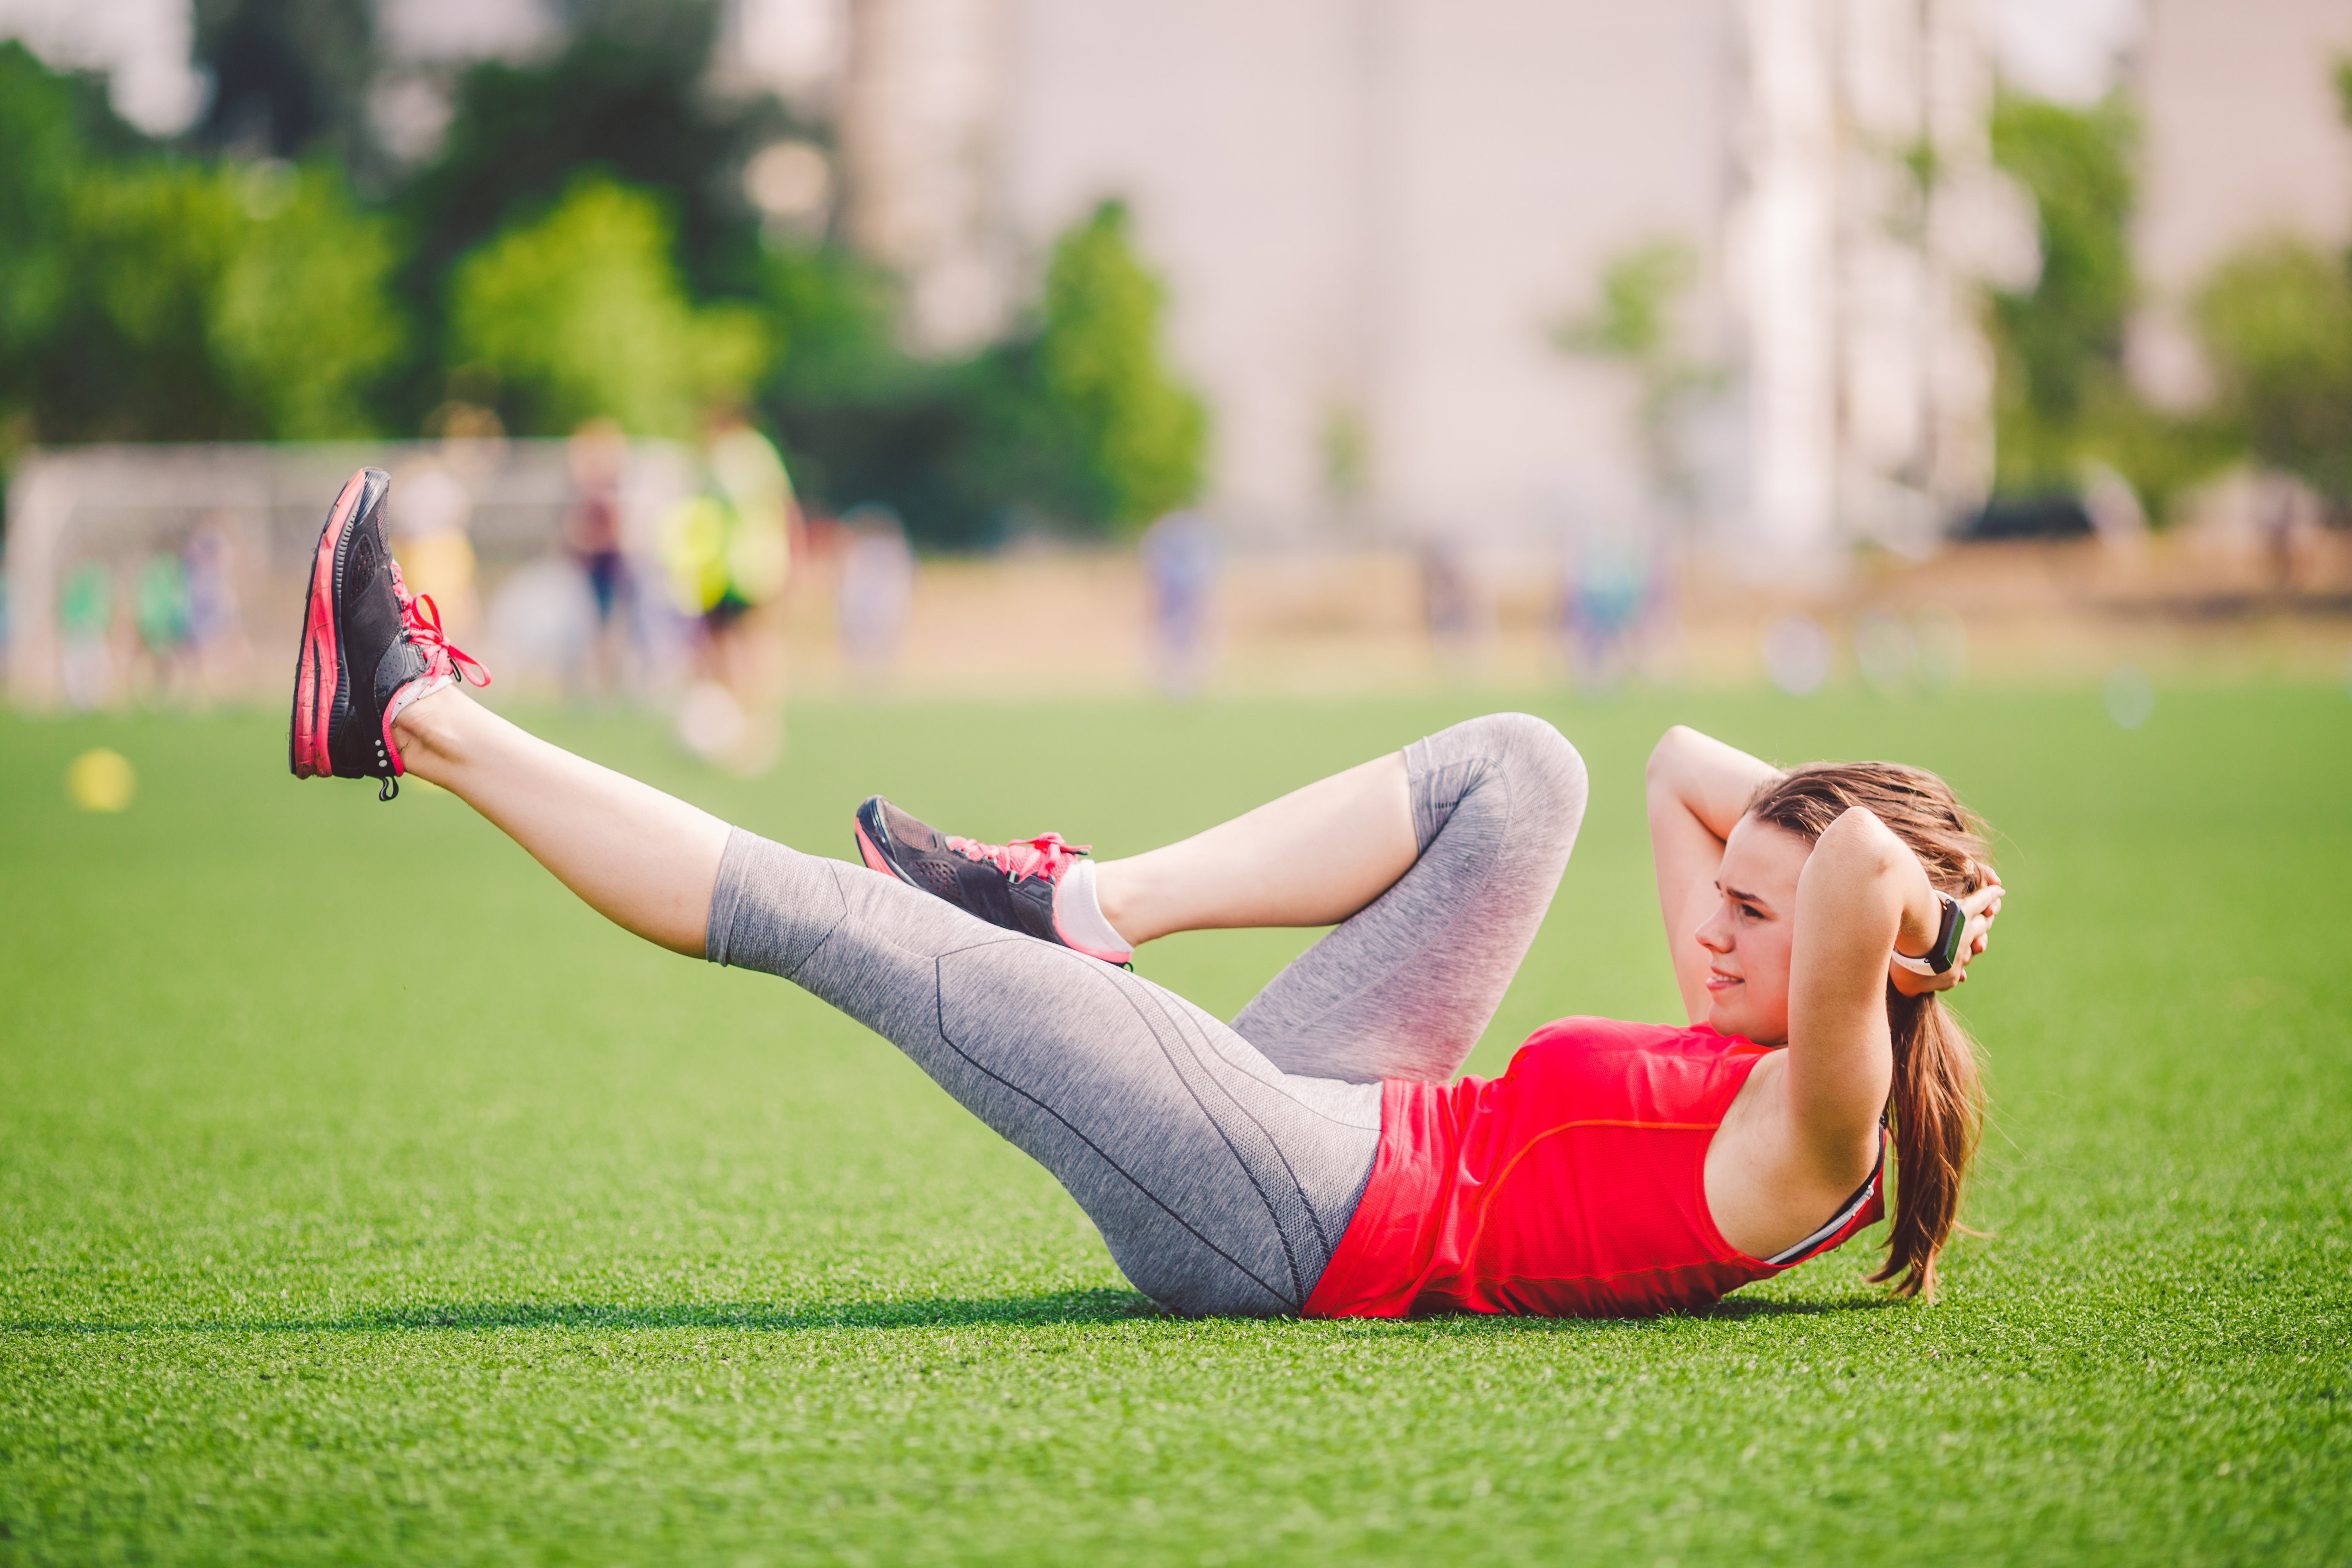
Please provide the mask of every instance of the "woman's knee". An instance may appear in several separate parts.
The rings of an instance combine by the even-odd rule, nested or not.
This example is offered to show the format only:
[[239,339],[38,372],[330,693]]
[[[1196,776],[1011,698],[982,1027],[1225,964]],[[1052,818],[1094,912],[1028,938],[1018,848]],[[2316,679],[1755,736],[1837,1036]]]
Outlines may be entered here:
[[1580,752],[1551,722],[1525,712],[1502,712],[1471,721],[1460,728],[1475,731],[1477,742],[1510,776],[1515,795],[1548,801],[1580,816],[1589,791],[1588,773]]
[[1415,832],[1421,851],[1425,854],[1459,809],[1482,796],[1503,812],[1522,848],[1534,849],[1548,825],[1556,826],[1561,842],[1571,843],[1582,816],[1588,789],[1584,763],[1574,747],[1550,723],[1527,713],[1490,714],[1454,725],[1407,748]]

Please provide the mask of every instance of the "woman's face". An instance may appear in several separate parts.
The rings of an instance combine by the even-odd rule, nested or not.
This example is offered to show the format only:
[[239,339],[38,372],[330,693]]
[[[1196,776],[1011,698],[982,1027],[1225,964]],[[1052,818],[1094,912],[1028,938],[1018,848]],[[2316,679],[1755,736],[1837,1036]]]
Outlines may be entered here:
[[1719,1033],[1741,1036],[1759,1044],[1778,1045],[1786,1041],[1794,916],[1799,877],[1811,852],[1811,844],[1786,830],[1743,816],[1728,837],[1717,881],[1717,901],[1695,935],[1711,959],[1706,982],[1710,1003],[1706,1024]]

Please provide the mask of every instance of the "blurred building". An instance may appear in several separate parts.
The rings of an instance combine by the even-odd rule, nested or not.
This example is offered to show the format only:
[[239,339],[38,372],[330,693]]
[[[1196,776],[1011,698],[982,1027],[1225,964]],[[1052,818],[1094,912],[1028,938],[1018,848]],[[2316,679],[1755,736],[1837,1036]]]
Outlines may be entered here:
[[[945,352],[983,342],[1030,292],[1050,237],[1107,195],[1132,203],[1145,249],[1171,282],[1177,353],[1216,409],[1215,507],[1244,528],[1277,529],[1347,512],[1386,531],[1528,532],[1581,514],[1658,510],[1633,432],[1634,385],[1624,367],[1562,356],[1546,327],[1591,304],[1610,260],[1660,237],[1682,239],[1704,259],[1684,322],[1696,360],[1721,368],[1721,390],[1685,430],[1711,521],[1776,553],[1806,552],[1853,532],[1915,534],[1979,497],[1990,472],[1990,364],[1970,300],[1976,279],[2032,265],[2028,218],[1990,175],[1983,126],[1992,80],[1988,38],[1970,0],[1893,8],[1849,0],[1665,0],[1640,8],[1536,0],[1309,0],[1277,7],[1220,0],[1171,8],[1124,0],[849,0],[838,89],[852,237],[908,277],[912,341]],[[822,12],[824,0],[738,0],[741,14]]]

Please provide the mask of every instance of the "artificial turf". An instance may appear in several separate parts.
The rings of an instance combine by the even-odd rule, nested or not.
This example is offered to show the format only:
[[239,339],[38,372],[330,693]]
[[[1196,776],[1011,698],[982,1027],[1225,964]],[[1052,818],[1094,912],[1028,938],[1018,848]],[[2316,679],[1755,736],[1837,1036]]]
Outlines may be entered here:
[[[2352,940],[2352,705],[2339,690],[2167,691],[2145,729],[2115,729],[2094,695],[1971,693],[1908,705],[1863,699],[1525,699],[1583,747],[1595,776],[1592,813],[1551,920],[1471,1068],[1495,1072],[1525,1031],[1557,1014],[1675,1015],[1640,826],[1640,759],[1663,723],[1684,719],[1775,757],[1892,754],[1941,768],[1999,827],[2011,904],[1962,1009],[1989,1048],[1996,1117],[1969,1216],[1990,1234],[1955,1246],[1938,1305],[1890,1303],[1858,1244],[1697,1317],[1651,1321],[1185,1322],[1151,1313],[1059,1190],[874,1038],[777,980],[677,960],[606,928],[451,796],[289,780],[277,714],[0,721],[0,1562],[1588,1562],[2344,1563],[2352,1552],[2352,1013],[2341,980]],[[871,789],[985,837],[1055,827],[1115,853],[1164,839],[1491,704],[1465,698],[1329,704],[897,706],[797,711],[788,765],[767,782],[726,781],[674,758],[649,719],[542,712],[535,727],[776,837],[845,855],[848,807]],[[1144,953],[1143,972],[1229,1015],[1306,937],[1251,932],[1181,938]],[[60,786],[69,759],[103,743],[135,762],[142,793],[121,816],[76,814]]]

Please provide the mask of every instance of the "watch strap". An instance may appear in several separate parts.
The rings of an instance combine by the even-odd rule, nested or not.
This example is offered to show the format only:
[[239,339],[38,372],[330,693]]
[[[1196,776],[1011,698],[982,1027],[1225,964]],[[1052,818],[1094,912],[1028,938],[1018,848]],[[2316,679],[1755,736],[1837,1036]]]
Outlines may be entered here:
[[1927,976],[1939,975],[1949,972],[1958,961],[1961,936],[1965,927],[1966,916],[1957,899],[1937,889],[1941,909],[1937,938],[1928,953],[1915,958],[1897,952],[1893,955],[1893,962],[1916,973]]

